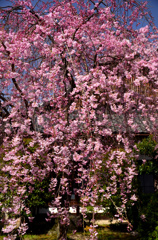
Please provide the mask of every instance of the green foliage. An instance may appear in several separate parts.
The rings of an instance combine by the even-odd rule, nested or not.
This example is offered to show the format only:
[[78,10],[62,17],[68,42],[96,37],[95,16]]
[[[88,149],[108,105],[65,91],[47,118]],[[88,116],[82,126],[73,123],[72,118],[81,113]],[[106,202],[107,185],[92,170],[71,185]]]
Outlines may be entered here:
[[35,143],[33,147],[29,146],[29,143],[33,140],[30,138],[24,138],[23,140],[24,146],[28,148],[28,150],[30,153],[34,153],[37,148],[38,148],[38,144],[36,142],[36,145]]
[[155,229],[149,238],[149,240],[158,240],[158,227],[157,225]]
[[[48,178],[46,178],[41,181],[41,182],[36,180],[35,184],[34,184],[32,192],[28,194],[28,198],[26,200],[26,205],[32,208],[33,207],[48,207],[48,203],[52,200],[52,193],[48,191],[49,187],[50,179]],[[27,188],[31,187],[31,184],[28,184]]]
[[154,140],[152,135],[148,136],[150,137],[145,138],[140,142],[137,144],[137,146],[141,155],[145,155],[149,156],[154,157],[156,153],[155,151],[156,141]]
[[138,210],[139,215],[138,216],[139,218],[138,227],[137,229],[140,235],[140,237],[142,240],[146,240],[150,238],[148,237],[151,236],[156,227],[157,225],[158,227],[158,193],[153,193],[155,194],[142,194],[141,198],[140,198]]
[[140,155],[145,155],[152,158],[150,159],[152,160],[147,160],[145,163],[140,161],[139,160],[137,164],[138,168],[138,173],[140,174],[144,173],[148,174],[153,173],[157,174],[158,172],[158,162],[155,158],[156,154],[155,148],[157,143],[156,142],[153,138],[154,137],[150,136],[146,138],[145,138],[140,142],[137,145],[138,150]]
[[93,212],[94,208],[93,206],[87,206],[87,212]]
[[[142,193],[140,186],[138,184],[138,190],[137,194],[138,196],[138,200],[134,207],[128,209],[128,216],[134,227],[139,233],[140,237],[140,239],[145,240],[149,239],[149,238],[155,229],[158,224],[158,192],[156,192],[152,194],[148,194]],[[146,156],[152,158],[149,160],[144,161],[136,160],[136,161],[138,173],[140,175],[145,173],[146,174],[152,174],[156,175],[158,171],[158,162],[156,159],[156,154],[155,147],[157,143],[156,142],[153,138],[153,136],[148,136],[150,137],[145,138],[140,142],[137,145],[138,150],[140,155]],[[152,238],[150,239],[154,239],[156,238]]]

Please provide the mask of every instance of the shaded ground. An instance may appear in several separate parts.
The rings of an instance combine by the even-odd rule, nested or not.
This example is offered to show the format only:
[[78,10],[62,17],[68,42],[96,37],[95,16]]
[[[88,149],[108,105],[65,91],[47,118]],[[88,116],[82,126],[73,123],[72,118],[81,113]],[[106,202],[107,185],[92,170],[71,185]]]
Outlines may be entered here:
[[[118,221],[112,221],[112,225],[110,221],[111,220],[97,220],[96,223],[98,226],[97,230],[98,232],[98,240],[139,240],[139,238],[134,232],[132,236],[132,234],[127,232],[127,226],[126,222],[120,224]],[[27,235],[23,238],[26,240],[56,240],[57,238],[55,233],[52,233],[52,235],[48,234],[31,235]],[[71,240],[88,240],[89,238],[89,227],[87,226],[84,233],[69,233],[68,235],[68,239]],[[4,239],[3,238],[1,235],[0,240]]]
[[[127,222],[125,221],[121,223],[117,220],[109,220],[109,218],[106,218],[104,214],[99,214],[96,219],[97,219],[94,224],[98,226],[97,228],[98,236],[98,240],[117,240],[121,239],[124,240],[139,240],[138,236],[135,234],[132,235],[131,233],[127,232]],[[33,222],[29,227],[30,231],[28,233],[24,238],[24,240],[57,240],[57,224],[54,218],[51,222],[46,222],[45,218],[46,216],[45,215],[41,216],[41,215],[36,218],[35,218]],[[68,239],[71,240],[88,240],[89,238],[90,220],[92,216],[89,216],[86,221],[85,224],[84,232],[73,232],[72,227],[68,235]],[[77,216],[72,214],[72,217],[78,222]],[[0,240],[4,239],[2,238],[4,237],[0,236]]]

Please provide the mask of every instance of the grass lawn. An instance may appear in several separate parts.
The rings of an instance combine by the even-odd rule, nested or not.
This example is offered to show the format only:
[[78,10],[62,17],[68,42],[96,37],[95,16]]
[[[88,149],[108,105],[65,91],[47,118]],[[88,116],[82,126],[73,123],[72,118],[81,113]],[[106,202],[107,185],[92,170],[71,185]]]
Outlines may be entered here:
[[[120,240],[118,239],[125,240],[139,240],[139,238],[135,236],[133,236],[129,233],[126,232],[125,229],[123,229],[117,225],[114,228],[114,224],[112,227],[108,226],[100,226],[97,228],[98,234],[98,240]],[[24,240],[57,240],[57,237],[54,235],[43,234],[39,235],[25,235]],[[89,239],[89,234],[88,227],[85,232],[86,233],[74,233],[76,234],[70,233],[68,235],[68,239],[71,240],[84,240]],[[3,238],[4,237],[0,236],[0,240],[3,240]]]

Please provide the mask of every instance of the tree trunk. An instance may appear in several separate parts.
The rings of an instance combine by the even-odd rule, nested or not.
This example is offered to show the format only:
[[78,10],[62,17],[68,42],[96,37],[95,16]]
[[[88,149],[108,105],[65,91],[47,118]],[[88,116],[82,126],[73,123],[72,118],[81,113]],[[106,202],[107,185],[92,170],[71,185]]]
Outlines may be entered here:
[[61,240],[67,240],[67,230],[68,230],[67,226],[60,223],[60,219],[58,223],[59,227],[59,232],[57,237],[59,237],[56,239]]

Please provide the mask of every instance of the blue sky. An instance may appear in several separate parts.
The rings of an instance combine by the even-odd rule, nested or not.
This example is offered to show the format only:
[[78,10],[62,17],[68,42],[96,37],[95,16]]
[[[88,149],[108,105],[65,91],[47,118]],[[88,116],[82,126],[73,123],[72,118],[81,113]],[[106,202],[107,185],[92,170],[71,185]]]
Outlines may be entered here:
[[[148,0],[148,5],[151,12],[155,20],[155,23],[158,28],[158,0]],[[8,1],[6,0],[0,0],[0,6],[4,6],[8,5]],[[146,0],[142,0],[144,1]]]
[[158,0],[148,0],[148,5],[151,12],[153,16],[155,21],[155,24],[158,28]]

